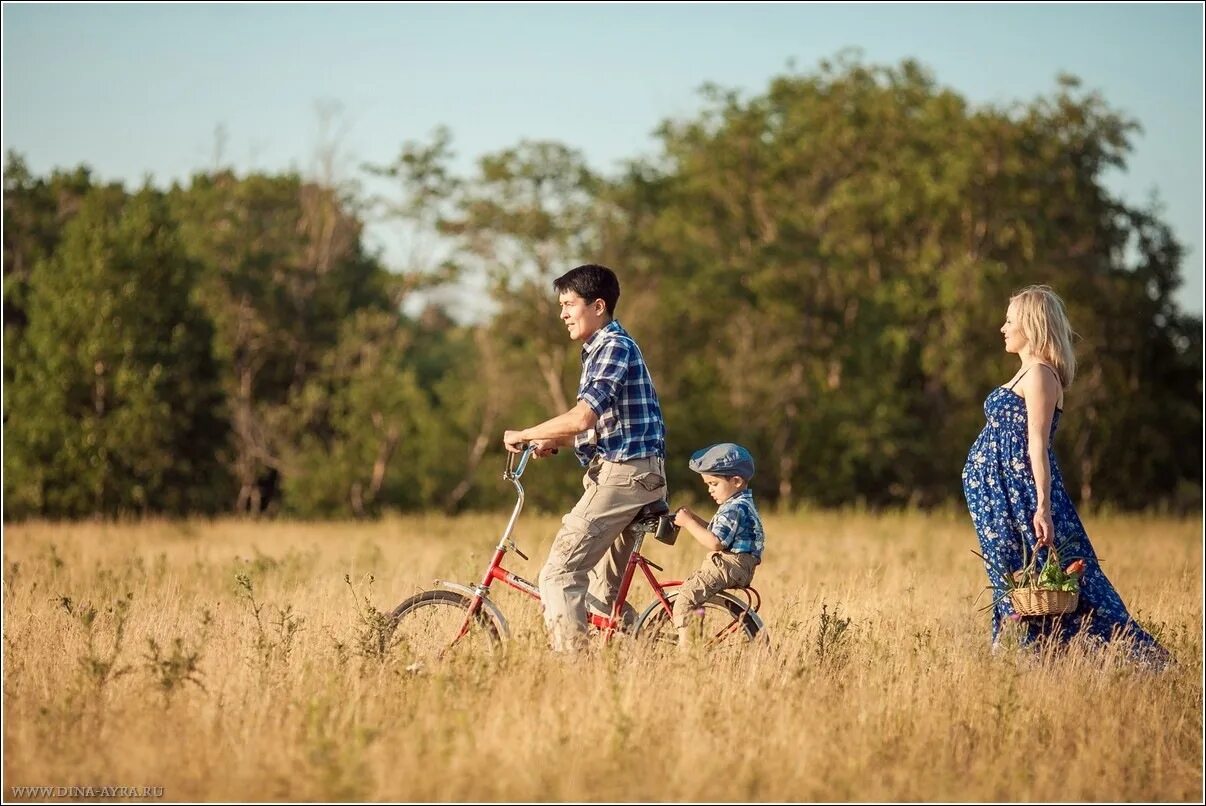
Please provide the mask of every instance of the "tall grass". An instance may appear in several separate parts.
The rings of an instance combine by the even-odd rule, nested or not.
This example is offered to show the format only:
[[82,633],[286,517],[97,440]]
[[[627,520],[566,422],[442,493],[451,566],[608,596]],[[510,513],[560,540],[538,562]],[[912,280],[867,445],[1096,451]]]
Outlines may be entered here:
[[[19,524],[6,527],[4,559],[4,769],[6,786],[162,786],[167,800],[858,800],[955,800],[1194,801],[1202,795],[1202,522],[1133,517],[1090,518],[1087,524],[1106,571],[1136,617],[1176,655],[1177,665],[1159,675],[1128,665],[1112,651],[1094,654],[1077,647],[1054,656],[989,651],[987,618],[974,599],[986,583],[967,515],[806,513],[767,518],[768,550],[755,578],[770,639],[765,646],[725,662],[651,655],[626,641],[569,661],[546,653],[536,607],[519,594],[501,589],[495,598],[519,633],[509,650],[416,671],[374,641],[375,618],[438,577],[477,581],[506,516],[415,517],[347,524],[152,522],[130,525]],[[508,555],[511,570],[534,580],[558,522],[552,516],[521,520],[517,541],[533,560]],[[697,567],[702,551],[684,539],[673,548],[650,542],[645,552],[678,579]],[[638,605],[650,598],[637,582]]]

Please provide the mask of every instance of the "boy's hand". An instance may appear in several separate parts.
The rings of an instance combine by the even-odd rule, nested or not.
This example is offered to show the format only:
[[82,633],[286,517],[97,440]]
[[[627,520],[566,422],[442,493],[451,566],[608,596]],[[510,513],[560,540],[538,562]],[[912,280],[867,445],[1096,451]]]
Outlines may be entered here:
[[675,512],[674,519],[675,526],[681,527],[685,527],[692,522],[694,517],[688,507],[681,507]]

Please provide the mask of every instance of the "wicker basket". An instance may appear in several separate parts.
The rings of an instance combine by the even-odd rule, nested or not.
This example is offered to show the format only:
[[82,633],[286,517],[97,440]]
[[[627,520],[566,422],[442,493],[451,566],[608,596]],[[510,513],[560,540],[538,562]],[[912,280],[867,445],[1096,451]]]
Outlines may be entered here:
[[1073,612],[1078,606],[1079,596],[1077,592],[1060,591],[1033,587],[1014,588],[1010,593],[1010,600],[1015,613],[1021,616],[1043,616],[1063,614]]
[[[1079,601],[1079,593],[1042,588],[1034,586],[1025,586],[1012,589],[1009,594],[1012,607],[1018,616],[1044,616],[1064,614],[1075,611]],[[1014,580],[1022,580],[1028,570],[1033,578],[1037,561],[1037,551],[1030,556],[1028,568],[1013,573]],[[1050,551],[1056,563],[1060,562],[1059,556],[1054,547],[1050,547]]]

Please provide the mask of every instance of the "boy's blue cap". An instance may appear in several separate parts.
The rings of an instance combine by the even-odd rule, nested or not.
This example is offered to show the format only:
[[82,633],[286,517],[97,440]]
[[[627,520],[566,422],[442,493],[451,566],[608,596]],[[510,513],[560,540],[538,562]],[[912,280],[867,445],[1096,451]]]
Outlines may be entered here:
[[748,481],[755,473],[754,461],[748,450],[734,443],[720,443],[698,451],[693,454],[689,462],[689,468],[698,473],[729,477],[736,475]]

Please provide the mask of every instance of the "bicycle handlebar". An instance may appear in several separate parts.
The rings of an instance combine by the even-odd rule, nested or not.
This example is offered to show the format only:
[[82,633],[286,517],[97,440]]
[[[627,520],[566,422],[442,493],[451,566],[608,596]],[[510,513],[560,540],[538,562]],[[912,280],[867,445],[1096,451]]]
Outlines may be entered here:
[[[503,475],[504,479],[511,480],[520,478],[523,474],[528,461],[534,453],[535,446],[530,442],[525,444],[522,452],[518,454],[507,451],[507,461],[506,468]],[[551,454],[557,454],[559,449],[553,448]],[[520,456],[517,461],[516,456]]]
[[526,468],[528,462],[534,452],[534,447],[532,443],[527,443],[522,452],[518,454],[507,451],[507,457],[506,468],[502,478],[509,480],[521,478]]

